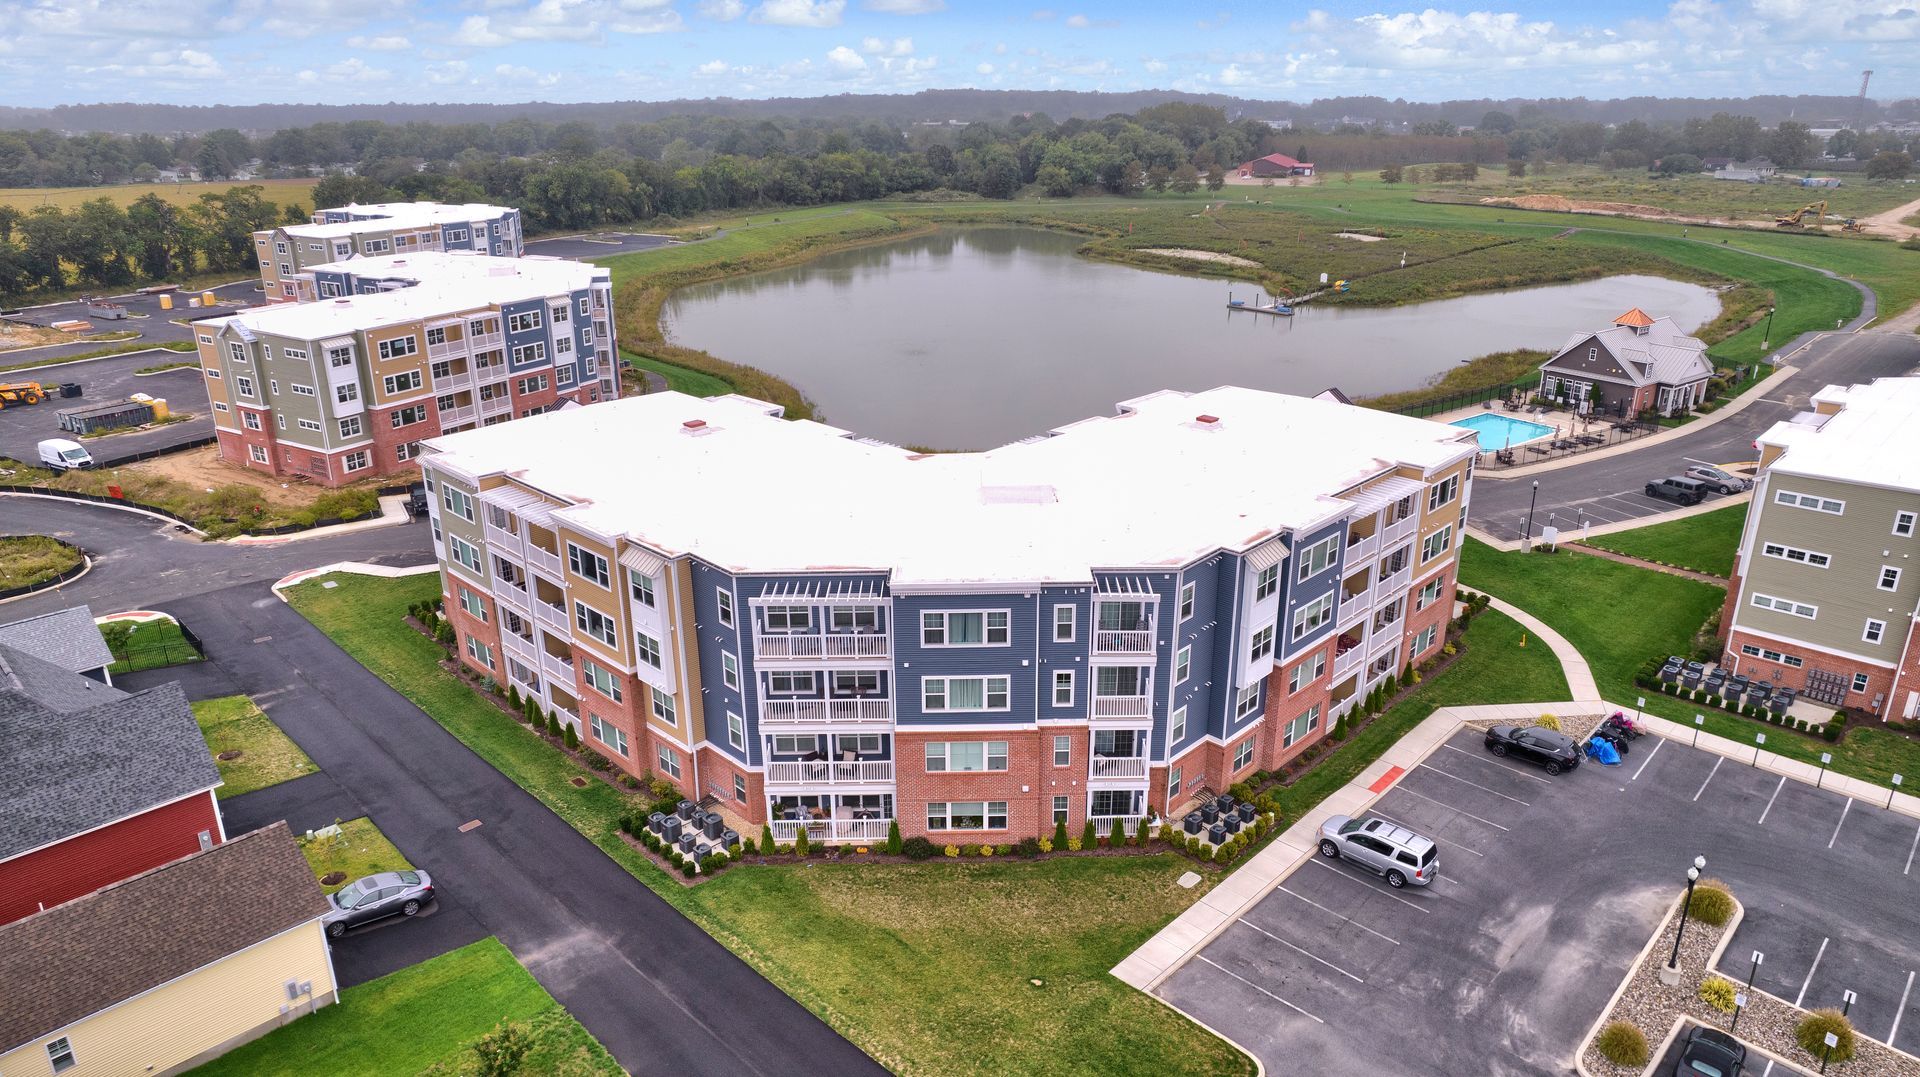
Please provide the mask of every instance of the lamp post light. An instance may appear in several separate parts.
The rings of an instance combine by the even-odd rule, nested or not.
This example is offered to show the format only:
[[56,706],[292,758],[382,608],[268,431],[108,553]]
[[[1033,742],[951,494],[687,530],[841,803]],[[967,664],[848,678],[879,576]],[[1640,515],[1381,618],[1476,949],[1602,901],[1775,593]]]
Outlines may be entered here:
[[1680,923],[1676,932],[1674,947],[1667,966],[1661,970],[1660,975],[1662,982],[1670,986],[1678,983],[1680,979],[1680,971],[1678,963],[1680,951],[1690,911],[1691,901],[1696,884],[1706,863],[1705,856],[1696,856],[1687,871],[1687,893]]
[[1770,307],[1768,313],[1766,327],[1763,333],[1763,341],[1762,350],[1763,354],[1767,351],[1770,345],[1771,327],[1775,308]]
[[1532,490],[1526,528],[1526,534],[1523,549],[1527,551],[1531,551],[1532,531],[1539,486],[1538,479],[1532,481]]

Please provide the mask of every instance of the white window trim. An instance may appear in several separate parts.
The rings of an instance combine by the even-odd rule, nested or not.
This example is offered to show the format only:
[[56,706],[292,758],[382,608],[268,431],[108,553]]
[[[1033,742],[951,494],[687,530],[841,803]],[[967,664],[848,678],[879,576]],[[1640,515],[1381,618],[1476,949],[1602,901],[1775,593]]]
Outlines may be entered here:
[[741,715],[731,711],[726,711],[726,721],[728,742],[731,747],[744,750],[745,746],[744,720]]
[[[1052,760],[1052,765],[1056,768],[1070,767],[1072,763],[1071,744],[1071,737],[1066,735],[1055,735],[1053,739]],[[1062,762],[1062,751],[1064,747],[1066,758]]]
[[[1303,582],[1333,567],[1338,562],[1337,549],[1340,539],[1340,535],[1331,535],[1301,551],[1297,556],[1299,566],[1296,576],[1296,582]],[[1324,558],[1316,568],[1315,561]]]
[[[961,676],[921,677],[920,703],[922,711],[928,713],[971,713],[1004,712],[1011,710],[1011,677],[1007,675],[967,675]],[[982,681],[982,707],[951,707],[952,684],[958,681]],[[939,682],[944,705],[937,708],[926,707],[927,689],[934,682]],[[1007,705],[998,707],[988,706],[986,701],[992,696],[991,684],[995,681],[1002,682],[1001,694],[1007,699]]]
[[[1011,609],[943,609],[922,611],[919,623],[919,646],[925,649],[947,649],[992,648],[1010,647],[1012,634]],[[981,643],[955,643],[950,641],[951,631],[950,618],[956,615],[978,615],[981,619]],[[990,641],[989,634],[992,630],[988,623],[988,617],[998,613],[1007,619],[1003,629],[1007,638],[999,642]],[[940,617],[940,631],[943,643],[926,643],[927,617]]]
[[1803,508],[1832,515],[1844,515],[1846,502],[1834,499],[1782,489],[1776,492],[1774,503]]
[[731,652],[723,651],[721,656],[723,686],[732,690],[739,690],[741,682],[738,658]]
[[[1056,604],[1053,608],[1053,643],[1071,643],[1077,640],[1077,607],[1071,604]],[[1063,623],[1061,618],[1063,610],[1067,614]],[[1066,635],[1060,635],[1064,627]]]
[[[1884,591],[1897,591],[1904,571],[1897,566],[1882,565],[1876,581],[1876,589]],[[1887,577],[1890,572],[1892,576],[1891,584],[1887,582]]]
[[[1057,707],[1070,707],[1074,705],[1075,691],[1075,679],[1073,670],[1055,670],[1050,686],[1050,697],[1051,705]],[[1059,697],[1063,686],[1067,692],[1064,703]]]
[[[1290,625],[1290,641],[1298,641],[1311,631],[1315,631],[1330,621],[1334,595],[1330,592],[1295,610]],[[1314,624],[1307,625],[1311,614],[1318,617]]]
[[736,626],[736,619],[733,604],[733,595],[724,587],[716,587],[717,618],[722,625],[730,628]]
[[1830,566],[1831,558],[1829,554],[1790,546],[1775,542],[1763,542],[1761,553],[1767,557],[1824,569]]
[[1176,653],[1174,667],[1175,681],[1176,685],[1184,682],[1191,677],[1191,656],[1192,646],[1188,645],[1179,649]]
[[[927,774],[956,774],[1007,773],[1010,768],[1010,746],[1008,741],[996,740],[930,741],[924,743],[922,760]],[[981,766],[977,769],[958,769],[953,766],[954,747],[979,745]],[[1000,746],[997,756],[1002,764],[997,767],[992,764],[996,756],[994,745]],[[937,753],[939,764],[938,768],[933,764]]]
[[1187,707],[1181,706],[1173,711],[1169,722],[1168,745],[1170,746],[1184,739],[1187,731]]
[[1183,585],[1179,594],[1179,619],[1183,621],[1192,617],[1196,608],[1196,584],[1191,582]]
[[1754,593],[1750,601],[1754,607],[1808,619],[1817,619],[1818,607],[1795,601],[1761,593]]
[[1920,513],[1905,510],[1896,512],[1894,525],[1891,533],[1897,537],[1912,537],[1916,531],[1916,527],[1920,525]]
[[1887,625],[1885,621],[1870,618],[1865,621],[1861,638],[1863,642],[1878,645],[1885,642],[1885,633]]

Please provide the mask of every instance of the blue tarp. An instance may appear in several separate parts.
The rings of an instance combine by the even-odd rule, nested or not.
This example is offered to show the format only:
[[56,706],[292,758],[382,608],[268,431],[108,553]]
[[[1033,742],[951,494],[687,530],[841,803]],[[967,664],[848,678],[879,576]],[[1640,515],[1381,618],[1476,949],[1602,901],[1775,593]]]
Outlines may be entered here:
[[1619,765],[1621,761],[1620,756],[1613,744],[1603,738],[1595,737],[1587,741],[1586,750],[1588,757],[1606,766]]

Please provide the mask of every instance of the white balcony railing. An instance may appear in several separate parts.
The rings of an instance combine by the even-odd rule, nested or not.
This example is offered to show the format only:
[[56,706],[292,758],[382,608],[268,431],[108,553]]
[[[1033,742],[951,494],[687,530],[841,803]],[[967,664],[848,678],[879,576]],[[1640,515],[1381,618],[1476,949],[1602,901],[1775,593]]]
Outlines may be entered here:
[[503,649],[511,656],[518,658],[523,665],[533,668],[538,667],[538,648],[532,640],[504,630],[500,633]]
[[1102,837],[1109,837],[1115,820],[1121,822],[1124,833],[1130,836],[1136,832],[1144,815],[1090,815],[1089,819],[1095,828],[1096,834]]
[[512,401],[506,394],[501,393],[489,399],[480,399],[476,405],[479,415],[488,416],[512,412]]
[[1376,586],[1376,595],[1386,596],[1407,589],[1410,584],[1412,576],[1412,568],[1410,564],[1394,572],[1384,575]]
[[1112,696],[1094,695],[1093,700],[1093,716],[1097,718],[1134,718],[1150,716],[1150,698],[1144,695],[1132,696]]
[[465,423],[475,421],[477,414],[473,404],[438,410],[439,421],[444,425]]
[[1095,755],[1091,758],[1090,777],[1096,779],[1121,779],[1146,778],[1148,760],[1143,757],[1110,757]]
[[890,653],[890,637],[883,633],[769,634],[755,633],[755,657],[765,659],[854,659],[887,658]]
[[495,348],[502,348],[504,344],[504,336],[500,333],[470,335],[466,340],[467,347],[475,352]]
[[1379,627],[1371,635],[1365,648],[1369,655],[1377,657],[1397,647],[1403,636],[1401,620],[1396,619],[1395,621]]
[[543,673],[569,690],[575,686],[574,666],[570,660],[564,659],[542,650],[540,657],[540,666]]
[[437,391],[455,390],[470,388],[472,371],[464,367],[462,369],[445,374],[435,374],[431,376],[432,387]]
[[1384,526],[1381,533],[1383,547],[1389,547],[1410,537],[1417,533],[1419,522],[1418,514],[1414,514]]
[[1360,559],[1372,556],[1379,551],[1379,532],[1365,536],[1355,541],[1350,541],[1346,548],[1345,558],[1349,565]]
[[776,841],[782,843],[792,843],[802,828],[806,829],[810,842],[824,841],[837,842],[878,842],[886,839],[891,821],[887,819],[870,820],[774,820],[769,825]]
[[1336,655],[1333,662],[1333,676],[1337,679],[1352,671],[1360,665],[1364,659],[1367,649],[1363,643]]
[[524,555],[517,521],[513,521],[514,527],[509,527],[495,519],[491,510],[483,513],[486,517],[486,536],[489,546],[494,552],[507,555],[517,560],[522,560]]
[[894,765],[891,760],[881,761],[835,761],[771,762],[766,765],[766,780],[768,784],[836,784],[890,782],[894,779]]
[[1154,640],[1152,630],[1095,630],[1093,652],[1099,655],[1151,655],[1154,651]]
[[530,565],[535,568],[544,570],[556,579],[563,578],[563,561],[557,553],[549,551],[529,541],[525,547],[525,554]]
[[761,707],[761,724],[786,726],[823,724],[876,725],[890,724],[892,720],[892,705],[889,699],[833,699],[763,700]]
[[1336,631],[1341,632],[1361,622],[1372,607],[1371,594],[1370,589],[1363,589],[1353,594],[1341,596],[1336,622]]
[[570,632],[570,626],[565,609],[537,599],[532,602],[534,617],[541,624],[561,630],[562,634]]

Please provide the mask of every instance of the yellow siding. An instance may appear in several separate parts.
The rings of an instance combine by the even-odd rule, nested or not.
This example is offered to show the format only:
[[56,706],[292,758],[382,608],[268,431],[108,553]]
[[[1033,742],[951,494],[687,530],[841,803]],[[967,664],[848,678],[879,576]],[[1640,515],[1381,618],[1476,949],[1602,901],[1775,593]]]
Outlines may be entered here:
[[[289,1004],[284,984],[288,981],[312,982],[314,1005],[331,1004],[334,990],[323,933],[317,922],[309,923],[38,1039],[0,1057],[0,1075],[49,1073],[46,1043],[65,1035],[70,1041],[77,1061],[66,1077],[167,1073],[222,1046],[303,1015],[309,1003]],[[281,1016],[282,1005],[294,1006],[286,1017]]]
[[[373,375],[369,389],[374,404],[384,405],[397,401],[427,396],[432,393],[422,324],[417,321],[368,331],[365,334],[365,352],[369,359]],[[379,358],[379,342],[395,338],[414,336],[416,349],[414,353],[397,359],[383,360]],[[385,378],[410,370],[419,371],[421,378],[421,388],[391,395],[385,392]]]
[[[219,343],[210,344],[197,341],[200,333],[196,333],[196,346],[210,405],[231,402]],[[239,429],[238,418],[230,411],[223,411],[213,407],[213,418],[217,427],[235,431]],[[217,378],[206,376],[208,370],[220,372],[222,377]]]
[[[612,549],[596,540],[571,530],[561,529],[558,533],[560,553],[569,601],[577,599],[614,620],[618,627],[616,638],[619,644],[611,648],[601,640],[590,636],[575,623],[569,634],[576,649],[584,649],[603,666],[629,667],[634,663],[628,645],[631,629],[621,593],[621,571]],[[574,572],[565,562],[568,542],[605,558],[609,567],[610,585],[606,588]],[[569,617],[573,615],[570,604]]]
[[[693,612],[696,608],[693,593],[692,572],[688,564],[681,562],[675,573],[679,582],[675,608],[672,612],[674,624],[684,626],[686,630],[673,633],[684,667],[684,675],[675,682],[683,687],[697,686],[702,682],[695,634],[692,630]],[[676,701],[680,705],[678,715],[691,744],[698,744],[705,739],[702,693],[695,689],[680,693]],[[649,721],[658,727],[662,724],[652,719],[649,711]]]

